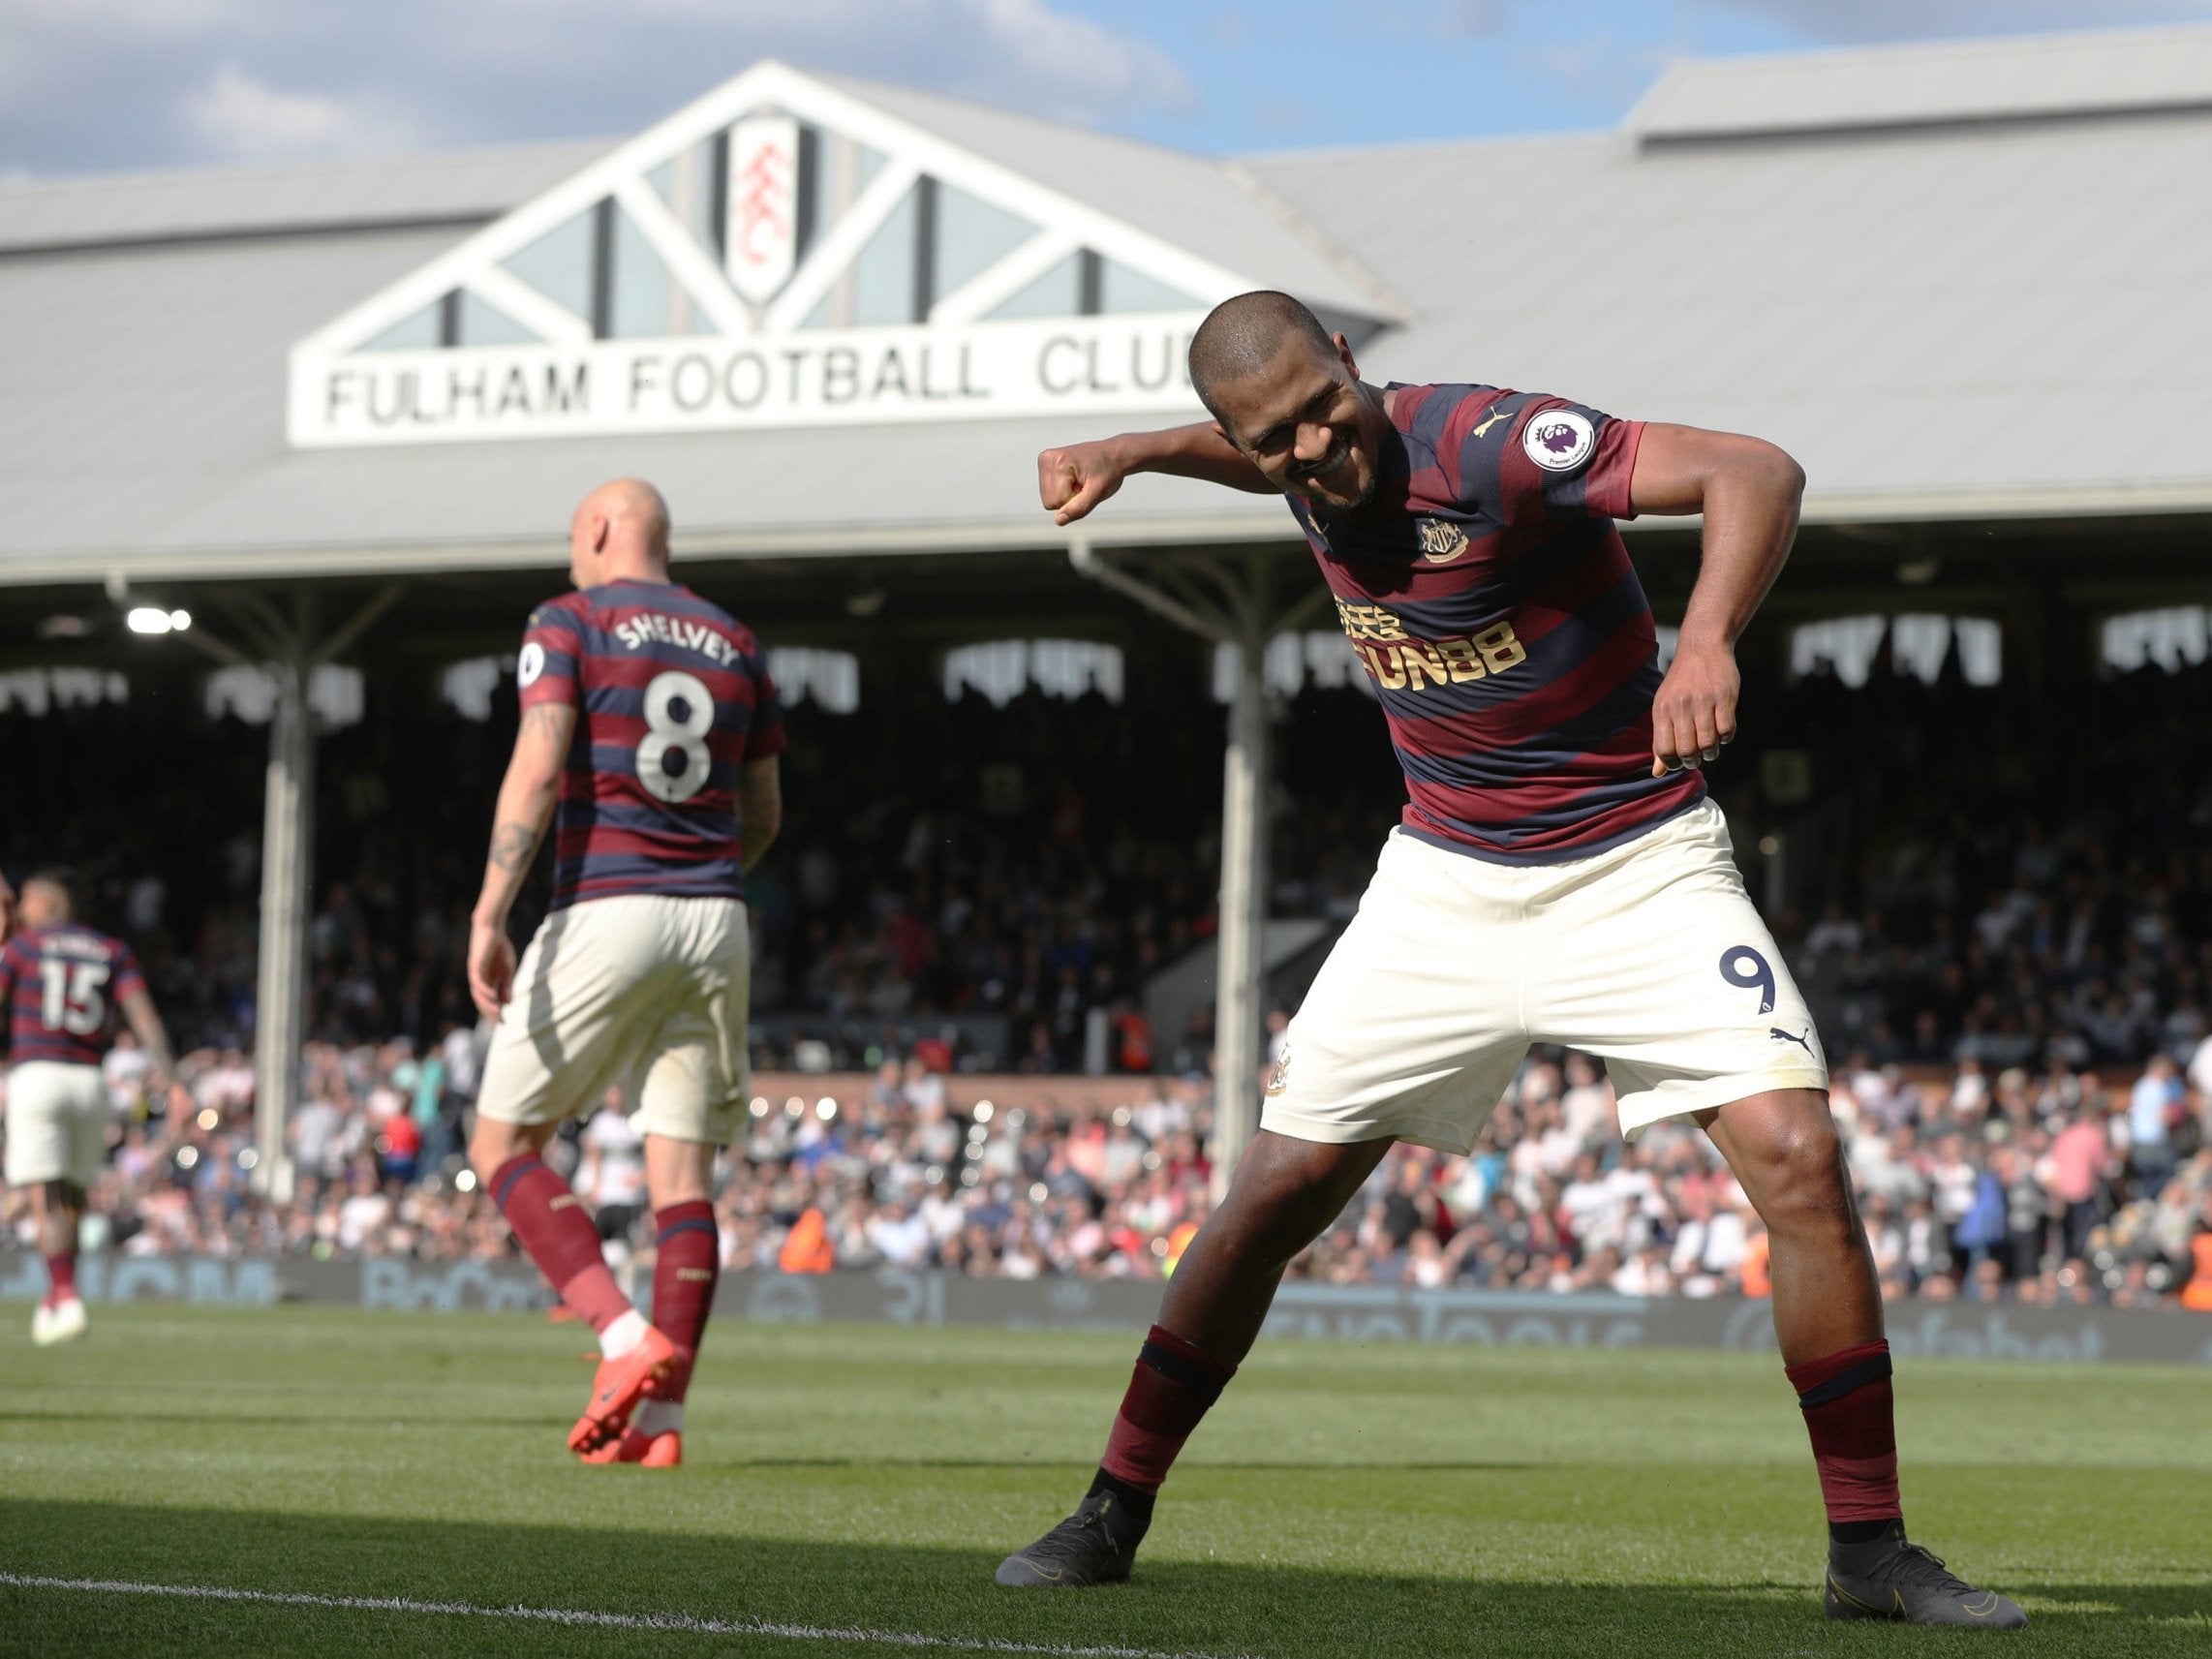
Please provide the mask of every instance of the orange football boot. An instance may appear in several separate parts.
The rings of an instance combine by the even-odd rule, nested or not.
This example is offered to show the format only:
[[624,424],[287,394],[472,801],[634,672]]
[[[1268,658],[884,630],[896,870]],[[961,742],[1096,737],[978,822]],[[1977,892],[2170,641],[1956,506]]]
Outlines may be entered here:
[[624,1429],[650,1386],[666,1379],[677,1357],[677,1347],[659,1330],[649,1326],[639,1343],[618,1358],[604,1359],[599,1365],[588,1408],[568,1433],[569,1450],[584,1455],[611,1443],[618,1445]]
[[594,1465],[634,1463],[650,1468],[678,1467],[682,1463],[681,1430],[671,1430],[650,1435],[631,1426],[626,1426],[619,1436],[606,1442],[595,1450],[581,1454],[581,1462]]

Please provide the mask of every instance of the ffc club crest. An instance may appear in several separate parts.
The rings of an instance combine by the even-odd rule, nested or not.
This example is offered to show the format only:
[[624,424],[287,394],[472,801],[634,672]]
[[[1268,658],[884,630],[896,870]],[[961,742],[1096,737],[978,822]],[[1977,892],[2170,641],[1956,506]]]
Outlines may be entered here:
[[773,297],[792,275],[797,256],[799,127],[796,120],[785,116],[755,116],[736,123],[730,131],[726,267],[731,286],[749,302],[761,305]]
[[1423,557],[1427,562],[1440,564],[1450,562],[1465,551],[1468,545],[1468,538],[1462,526],[1451,520],[1426,517],[1416,520],[1416,528]]

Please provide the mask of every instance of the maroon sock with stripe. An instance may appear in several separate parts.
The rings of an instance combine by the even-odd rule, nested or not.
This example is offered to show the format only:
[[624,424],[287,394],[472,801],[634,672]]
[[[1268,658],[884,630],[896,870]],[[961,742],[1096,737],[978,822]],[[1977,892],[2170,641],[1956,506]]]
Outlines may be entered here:
[[49,1276],[49,1289],[45,1305],[51,1307],[76,1298],[77,1294],[76,1284],[76,1251],[68,1251],[44,1258]]
[[510,1157],[491,1175],[490,1191],[521,1245],[567,1305],[599,1333],[632,1306],[605,1264],[598,1233],[589,1214],[565,1181],[533,1152]]
[[718,1230],[712,1204],[702,1200],[674,1204],[656,1211],[657,1253],[653,1286],[653,1323],[679,1348],[681,1359],[671,1379],[661,1392],[661,1398],[681,1402],[686,1396],[693,1360],[710,1317],[720,1269]]
[[1786,1367],[1786,1374],[1797,1391],[1812,1444],[1823,1496],[1831,1529],[1855,1538],[1860,1530],[1901,1518],[1893,1415],[1892,1367],[1888,1341],[1876,1340]]
[[1143,1516],[1149,1516],[1149,1499],[1156,1492],[1188,1437],[1236,1371],[1155,1323],[1148,1332],[1099,1468],[1125,1494],[1141,1494]]

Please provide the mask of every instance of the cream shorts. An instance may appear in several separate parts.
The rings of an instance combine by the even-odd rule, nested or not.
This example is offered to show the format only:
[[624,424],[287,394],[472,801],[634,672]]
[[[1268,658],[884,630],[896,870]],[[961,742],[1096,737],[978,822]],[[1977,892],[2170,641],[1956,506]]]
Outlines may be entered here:
[[13,1188],[64,1180],[81,1187],[92,1185],[106,1158],[105,1130],[112,1109],[100,1067],[45,1060],[30,1060],[10,1067],[7,1084],[5,1183]]
[[1775,1089],[1827,1089],[1827,1063],[1813,1021],[1735,866],[1724,815],[1707,800],[1623,845],[1586,859],[1536,867],[1487,863],[1394,831],[1354,919],[1335,946],[1287,1031],[1287,1052],[1268,1087],[1263,1128],[1323,1144],[1394,1137],[1454,1152],[1467,1152],[1533,1042],[1560,1045],[1604,1059],[1615,1091],[1623,1133]]
[[504,1009],[487,1056],[476,1110],[493,1121],[535,1125],[590,1114],[612,1084],[627,1086],[633,1125],[640,1133],[721,1147],[734,1139],[745,1120],[750,1069],[747,1046],[750,943],[746,906],[734,899],[621,895],[575,904],[547,917],[520,960],[512,998]]

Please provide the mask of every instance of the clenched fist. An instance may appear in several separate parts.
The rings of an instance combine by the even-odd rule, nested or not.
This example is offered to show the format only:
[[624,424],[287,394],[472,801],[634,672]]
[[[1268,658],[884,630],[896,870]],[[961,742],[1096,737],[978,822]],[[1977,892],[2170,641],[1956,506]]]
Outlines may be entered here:
[[1044,449],[1038,456],[1038,481],[1041,504],[1055,515],[1055,524],[1063,526],[1085,516],[1119,489],[1131,469],[1115,440],[1101,440]]
[[1736,736],[1739,676],[1732,652],[1722,645],[1679,650],[1653,700],[1653,776],[1659,776],[1685,767],[1696,769],[1718,756],[1720,748]]

